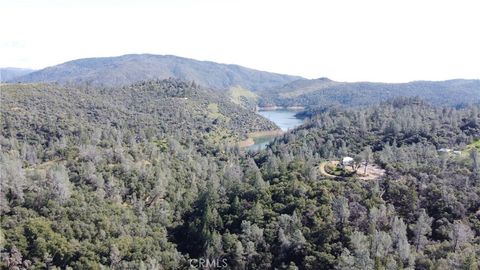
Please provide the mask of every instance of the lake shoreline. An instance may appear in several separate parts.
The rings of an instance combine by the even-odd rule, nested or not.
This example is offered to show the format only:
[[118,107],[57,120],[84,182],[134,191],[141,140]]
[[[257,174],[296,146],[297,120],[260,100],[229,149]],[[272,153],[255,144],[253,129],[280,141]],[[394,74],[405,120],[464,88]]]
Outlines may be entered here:
[[303,106],[266,106],[264,107],[258,107],[257,106],[256,111],[270,111],[281,110],[285,110],[300,111],[305,110],[305,107]]
[[270,107],[269,106],[270,110],[258,110],[256,113],[268,119],[273,122],[277,125],[278,129],[262,131],[252,132],[247,134],[247,139],[240,142],[237,144],[241,147],[248,150],[256,150],[265,148],[267,144],[268,144],[289,130],[295,128],[303,123],[303,119],[295,116],[302,108],[294,107],[298,110],[290,109],[287,110],[283,107]]
[[284,131],[280,129],[275,130],[259,131],[248,133],[248,138],[237,143],[240,148],[244,148],[252,146],[255,144],[255,139],[263,137],[275,137],[284,134]]

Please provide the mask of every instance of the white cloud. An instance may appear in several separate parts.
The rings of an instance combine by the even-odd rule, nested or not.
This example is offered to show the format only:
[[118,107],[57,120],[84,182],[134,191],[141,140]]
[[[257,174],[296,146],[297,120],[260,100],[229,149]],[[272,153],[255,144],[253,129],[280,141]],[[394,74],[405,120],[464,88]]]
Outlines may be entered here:
[[[0,66],[15,66],[39,68],[78,58],[140,53],[171,54],[205,60],[237,64],[269,71],[300,75],[312,78],[324,76],[339,80],[407,81],[421,79],[480,78],[480,39],[477,33],[480,22],[476,1],[410,1],[367,0],[307,1],[227,1],[130,1],[56,0],[36,1],[30,0],[6,1],[0,0]],[[9,46],[18,42],[24,46]]]

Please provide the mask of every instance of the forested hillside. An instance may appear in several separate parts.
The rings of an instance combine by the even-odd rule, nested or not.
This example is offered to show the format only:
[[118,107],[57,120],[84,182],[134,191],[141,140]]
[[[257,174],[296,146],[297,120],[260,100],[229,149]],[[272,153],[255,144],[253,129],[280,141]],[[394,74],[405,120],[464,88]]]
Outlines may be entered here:
[[[82,269],[188,269],[192,259],[224,260],[231,269],[477,269],[480,252],[480,177],[478,153],[480,134],[480,106],[472,106],[459,109],[431,106],[418,99],[397,99],[371,107],[346,109],[333,108],[317,113],[301,127],[284,135],[260,153],[248,153],[218,138],[227,131],[227,137],[240,137],[249,131],[273,128],[272,124],[232,104],[224,96],[206,95],[208,91],[191,84],[171,80],[141,83],[118,89],[72,88],[48,85],[2,85],[1,181],[1,228],[2,267],[41,269],[52,267]],[[340,160],[345,156],[354,157],[356,171],[335,178],[327,177],[318,167],[322,163]],[[386,171],[382,176],[366,180],[359,177],[364,165],[374,164]]]
[[189,81],[193,81],[202,86],[218,90],[224,90],[230,87],[240,86],[250,90],[256,90],[281,86],[289,82],[300,79],[302,77],[278,74],[255,70],[236,65],[221,64],[208,61],[202,61],[169,55],[134,54],[115,57],[91,58],[74,60],[40,70],[19,78],[15,78],[12,82],[52,82],[78,84],[84,84],[108,86],[124,86],[141,81],[174,78]]
[[[8,132],[8,136],[19,138],[26,136],[29,141],[44,144],[67,137],[74,133],[79,133],[80,137],[90,134],[100,134],[112,129],[122,130],[118,138],[138,141],[154,137],[174,136],[183,142],[202,143],[207,140],[232,144],[247,137],[248,132],[272,130],[277,127],[271,122],[230,102],[229,98],[219,93],[199,87],[193,83],[187,83],[177,80],[143,82],[126,87],[113,89],[109,88],[69,87],[45,84],[16,84],[2,85],[2,103],[3,123],[7,124],[3,132]],[[34,121],[34,126],[30,126],[29,121]]]
[[[418,99],[401,98],[380,105],[362,109],[332,109],[316,115],[302,127],[278,140],[271,148],[257,158],[263,170],[278,172],[264,180],[273,179],[270,183],[277,181],[280,187],[290,186],[276,198],[288,198],[289,214],[295,213],[297,217],[302,217],[296,228],[303,232],[301,242],[303,259],[296,260],[297,256],[291,258],[300,268],[329,269],[477,269],[480,247],[479,243],[480,227],[480,173],[479,169],[480,107],[476,106],[458,110],[450,108],[433,107]],[[350,155],[360,167],[374,163],[387,170],[384,175],[374,180],[361,180],[354,176],[324,180],[315,166],[327,160],[337,160]],[[291,178],[283,181],[278,156],[288,159],[291,168],[294,163],[297,169],[289,172]],[[312,190],[321,189],[323,201]],[[326,213],[316,215],[324,206],[328,209]],[[310,260],[319,263],[313,267],[309,266]],[[357,168],[361,173],[364,168]]]
[[397,97],[420,97],[431,104],[440,105],[459,106],[480,102],[480,80],[462,80],[436,81],[417,81],[406,83],[383,83],[361,82],[350,83],[333,81],[327,78],[322,78],[313,80],[298,80],[287,84],[283,86],[260,91],[261,101],[259,102],[260,106],[306,106],[310,107],[347,106],[362,106],[376,104],[389,99]]

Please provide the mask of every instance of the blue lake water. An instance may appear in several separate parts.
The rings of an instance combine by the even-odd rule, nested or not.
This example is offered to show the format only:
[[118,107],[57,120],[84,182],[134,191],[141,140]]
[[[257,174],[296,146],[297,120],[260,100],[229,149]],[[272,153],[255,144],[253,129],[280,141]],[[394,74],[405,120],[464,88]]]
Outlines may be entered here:
[[296,117],[295,116],[298,112],[299,111],[291,110],[268,110],[264,111],[258,111],[257,113],[270,120],[280,127],[284,132],[294,128],[302,124],[303,120]]
[[[302,124],[303,120],[299,118],[295,117],[295,114],[299,112],[294,110],[289,110],[283,109],[285,110],[272,110],[258,111],[257,113],[270,120],[276,124],[280,129],[285,132],[298,126]],[[255,144],[247,148],[249,150],[255,151],[263,149],[271,142],[275,139],[276,136],[268,136],[255,139]]]

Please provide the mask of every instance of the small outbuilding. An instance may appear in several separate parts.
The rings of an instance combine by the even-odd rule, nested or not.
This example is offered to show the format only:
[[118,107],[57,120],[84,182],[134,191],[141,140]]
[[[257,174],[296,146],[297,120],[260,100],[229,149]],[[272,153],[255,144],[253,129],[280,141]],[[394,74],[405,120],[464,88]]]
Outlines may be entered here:
[[346,166],[350,166],[354,163],[354,159],[351,157],[350,157],[346,156],[348,157],[343,157],[341,164],[341,165]]

